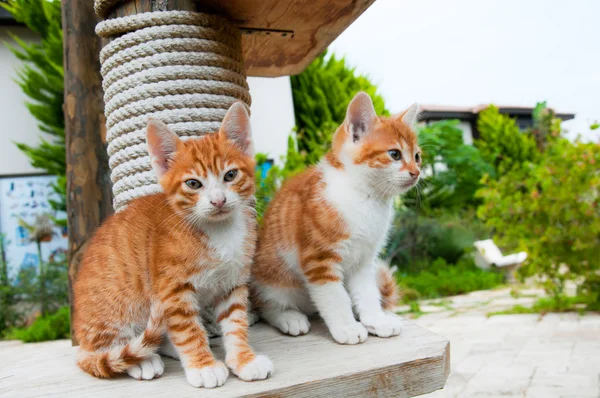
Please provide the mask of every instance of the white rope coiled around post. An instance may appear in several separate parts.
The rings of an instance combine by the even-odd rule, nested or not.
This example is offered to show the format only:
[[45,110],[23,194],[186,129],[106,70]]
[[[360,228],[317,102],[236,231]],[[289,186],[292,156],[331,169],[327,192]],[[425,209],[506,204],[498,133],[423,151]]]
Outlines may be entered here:
[[102,37],[114,39],[102,49],[100,56],[103,81],[108,148],[115,210],[120,211],[133,199],[161,191],[151,167],[146,145],[146,124],[149,116],[162,120],[183,139],[195,138],[218,131],[221,122],[228,108],[236,101],[241,100],[249,106],[251,101],[247,85],[241,50],[241,38],[239,30],[224,18],[208,14],[186,11],[159,11],[106,20],[97,24],[96,33]]

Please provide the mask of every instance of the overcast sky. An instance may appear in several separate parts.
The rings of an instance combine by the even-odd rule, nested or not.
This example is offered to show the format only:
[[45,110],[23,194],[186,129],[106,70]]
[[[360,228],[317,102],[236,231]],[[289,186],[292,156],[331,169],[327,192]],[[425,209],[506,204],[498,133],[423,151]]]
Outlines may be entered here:
[[576,120],[563,124],[572,134],[581,133],[588,139],[599,140],[600,132],[589,130],[589,125],[600,118],[600,0],[378,0],[330,46],[337,55],[345,55],[349,63],[377,83],[390,111],[398,112],[412,103],[470,106],[489,102],[501,105],[515,105],[532,106],[538,101],[547,100],[550,106],[559,111],[577,113]]

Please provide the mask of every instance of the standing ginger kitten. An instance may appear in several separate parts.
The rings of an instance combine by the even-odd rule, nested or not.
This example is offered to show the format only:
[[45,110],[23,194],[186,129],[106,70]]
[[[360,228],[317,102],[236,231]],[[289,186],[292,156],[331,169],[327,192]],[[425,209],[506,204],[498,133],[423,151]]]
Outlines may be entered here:
[[[220,131],[197,140],[182,141],[162,122],[150,119],[147,129],[147,141],[152,165],[165,192],[133,200],[125,210],[113,216],[99,229],[85,252],[74,288],[74,331],[80,346],[77,365],[94,376],[104,378],[126,372],[135,379],[150,379],[162,375],[164,366],[157,352],[165,332],[168,337],[166,349],[180,358],[188,381],[192,386],[210,388],[223,385],[227,377],[229,368],[240,378],[247,381],[265,379],[273,373],[273,365],[267,357],[255,354],[248,343],[247,302],[247,282],[255,246],[256,230],[255,213],[253,209],[254,169],[249,117],[243,105],[236,102],[227,113]],[[210,350],[206,332],[199,318],[200,309],[213,306],[216,320],[222,330],[226,365],[216,360]]]
[[381,268],[378,256],[384,244],[394,214],[392,204],[393,197],[415,186],[419,179],[421,159],[416,134],[411,128],[416,116],[416,104],[396,118],[377,118],[370,96],[359,92],[349,105],[346,120],[335,133],[331,150],[317,166],[309,169],[286,182],[268,208],[260,234],[252,274],[252,286],[261,317],[284,333],[295,335],[307,333],[310,325],[306,315],[319,311],[335,341],[342,344],[355,344],[365,341],[369,332],[380,337],[387,337],[401,334],[402,319],[383,310],[394,305],[395,285],[388,269]]

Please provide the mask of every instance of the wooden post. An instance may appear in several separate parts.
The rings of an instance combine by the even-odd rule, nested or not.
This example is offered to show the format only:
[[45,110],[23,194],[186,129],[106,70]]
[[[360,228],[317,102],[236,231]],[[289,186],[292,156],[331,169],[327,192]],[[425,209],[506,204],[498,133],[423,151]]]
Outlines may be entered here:
[[113,212],[111,186],[106,149],[106,140],[105,119],[103,111],[103,96],[100,71],[99,52],[101,48],[101,40],[95,33],[94,29],[98,20],[93,8],[93,2],[89,0],[62,0],[62,18],[64,41],[65,102],[64,106],[67,166],[67,204],[69,240],[69,298],[73,312],[73,296],[72,287],[86,243],[103,220]]
[[174,10],[185,11],[200,11],[196,2],[196,0],[173,0],[169,1],[165,0],[121,0],[115,6],[109,15],[107,19],[128,16],[147,12],[160,11],[170,11]]

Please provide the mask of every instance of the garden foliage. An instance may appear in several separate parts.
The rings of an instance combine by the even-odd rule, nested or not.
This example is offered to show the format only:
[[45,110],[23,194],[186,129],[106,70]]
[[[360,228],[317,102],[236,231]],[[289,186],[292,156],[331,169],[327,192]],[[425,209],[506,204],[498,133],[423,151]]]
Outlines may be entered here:
[[38,317],[29,327],[23,328],[15,328],[9,331],[6,337],[9,339],[16,339],[25,342],[39,342],[51,340],[70,338],[70,313],[68,305],[59,309],[55,312],[49,315]]
[[[475,147],[464,143],[462,130],[458,127],[459,122],[455,120],[446,120],[419,127],[419,140],[422,148],[423,170],[426,176],[424,184],[421,188],[421,196],[418,205],[421,212],[428,212],[438,209],[463,209],[479,203],[474,194],[481,186],[481,178],[486,175],[494,175],[494,169],[481,155],[479,150]],[[408,193],[409,198],[414,197],[416,190]],[[411,201],[404,201],[410,205]]]
[[[17,74],[16,82],[29,99],[26,105],[29,111],[37,120],[40,131],[45,133],[40,139],[40,143],[34,146],[17,142],[17,147],[29,157],[31,165],[45,171],[49,174],[59,176],[58,181],[54,188],[59,199],[50,203],[55,210],[66,211],[66,161],[63,108],[64,86],[63,55],[63,40],[61,24],[61,2],[57,0],[9,0],[0,5],[10,12],[17,21],[23,23],[40,37],[39,41],[28,43],[14,35],[10,35],[16,43],[16,47],[5,43],[10,49],[23,63]],[[65,220],[60,220],[60,224],[65,225]]]
[[[41,273],[34,267],[22,267],[15,278],[9,278],[7,265],[4,254],[0,259],[0,338],[19,338],[22,334],[14,334],[14,330],[19,329],[23,334],[27,331],[32,315],[49,316],[68,304],[68,278],[66,258],[55,258],[40,265]],[[0,238],[3,249],[4,238]]]
[[10,327],[16,323],[18,316],[14,306],[16,302],[16,293],[13,285],[13,281],[9,278],[8,269],[8,265],[6,261],[5,246],[6,241],[4,235],[0,235],[0,339]]
[[541,275],[546,289],[555,299],[563,297],[566,280],[579,280],[581,292],[594,296],[594,301],[599,304],[598,287],[600,267],[600,167],[600,145],[593,143],[572,143],[561,137],[540,154],[538,163],[526,162],[503,175],[497,180],[488,180],[485,187],[477,195],[484,201],[477,213],[495,231],[500,243],[513,248],[527,251],[529,255],[528,263],[524,271],[526,275]]
[[[42,136],[39,144],[32,146],[21,143],[15,143],[28,157],[31,165],[59,177],[54,187],[58,199],[49,201],[55,211],[66,211],[66,158],[64,128],[63,101],[64,76],[63,67],[63,38],[61,24],[61,3],[57,0],[7,0],[0,5],[12,14],[15,20],[24,24],[33,32],[39,35],[39,40],[29,43],[11,34],[16,45],[4,43],[23,63],[17,72],[16,82],[29,99],[25,105],[36,120]],[[25,332],[14,334],[14,326],[27,326],[30,314],[39,310],[43,315],[41,319],[50,319],[55,311],[67,304],[67,259],[53,259],[48,262],[40,262],[39,269],[25,268],[20,270],[15,280],[9,280],[5,259],[3,255],[0,276],[0,337],[6,333],[19,339]],[[29,228],[40,252],[40,243],[52,228],[39,228],[37,221],[34,225],[22,225]],[[63,332],[57,335],[38,333],[35,339],[26,341],[37,341],[46,334],[49,339],[65,336]],[[67,220],[52,219],[56,224],[65,225]]]
[[412,300],[417,299],[428,299],[456,295],[478,290],[484,290],[494,288],[503,282],[503,275],[501,274],[482,270],[476,267],[472,259],[466,257],[462,257],[455,263],[448,264],[443,258],[439,258],[430,262],[419,273],[400,273],[397,278],[399,285],[405,289],[409,289],[416,292],[416,296],[411,297]]
[[482,158],[496,169],[499,174],[503,174],[514,167],[518,167],[525,162],[536,162],[540,154],[536,146],[536,142],[534,138],[531,134],[523,134],[519,129],[514,119],[500,113],[497,107],[492,105],[480,113],[477,122],[477,127],[480,133],[480,137],[474,143],[479,150]]

